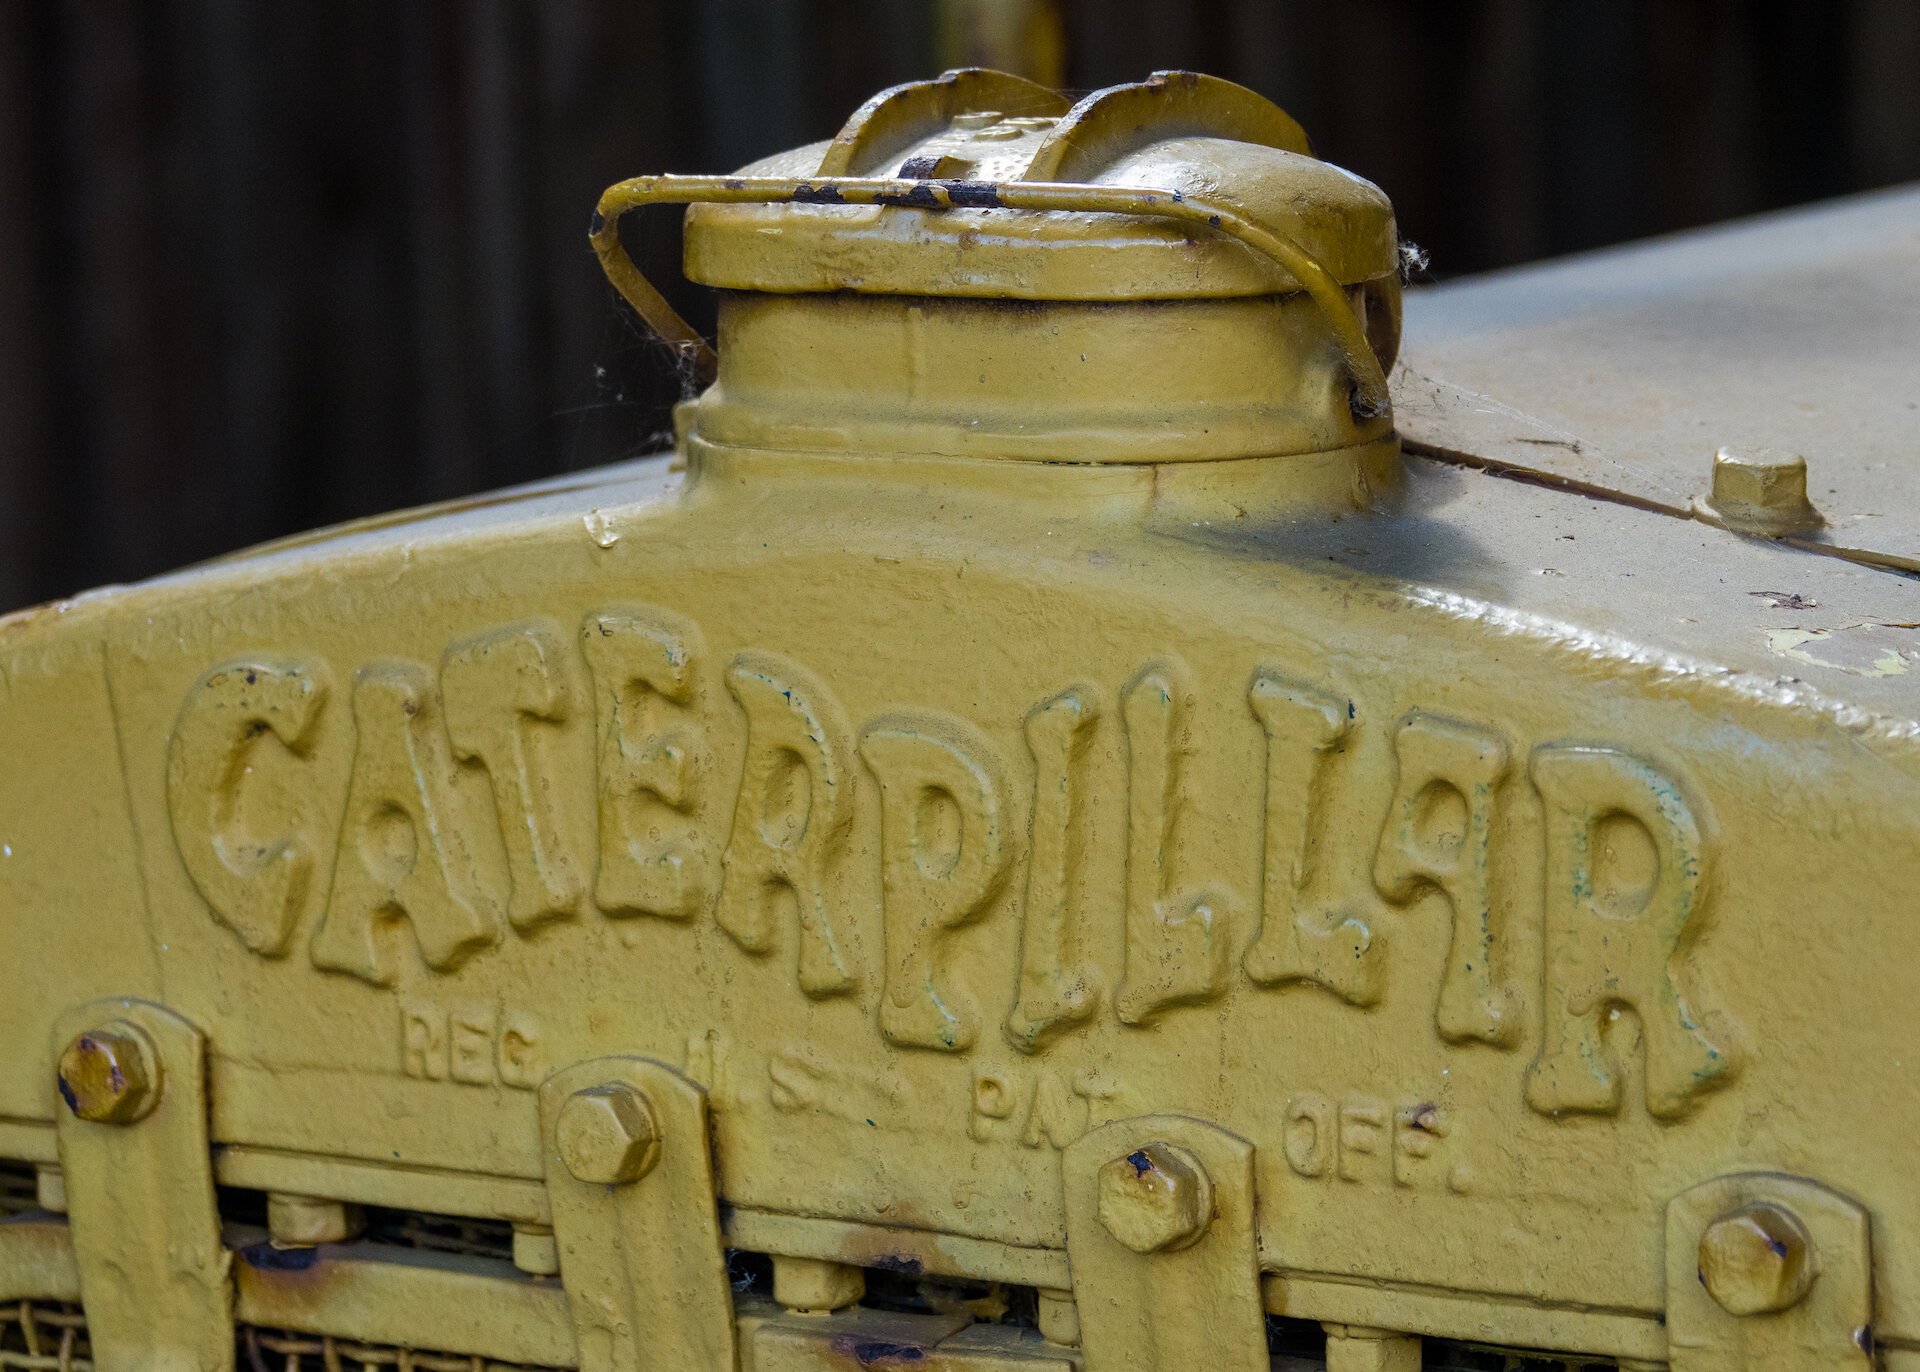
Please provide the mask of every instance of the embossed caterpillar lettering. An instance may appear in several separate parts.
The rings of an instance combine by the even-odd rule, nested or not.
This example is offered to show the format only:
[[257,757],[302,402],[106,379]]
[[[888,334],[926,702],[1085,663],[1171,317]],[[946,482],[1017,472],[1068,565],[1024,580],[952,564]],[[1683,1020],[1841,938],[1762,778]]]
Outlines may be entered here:
[[[1029,832],[1016,843],[1007,759],[977,724],[933,709],[888,709],[854,730],[828,686],[800,664],[767,652],[740,651],[717,674],[698,626],[657,606],[615,606],[586,615],[576,641],[551,620],[510,625],[452,644],[439,665],[391,659],[361,666],[348,693],[355,742],[343,810],[297,784],[259,800],[258,749],[278,750],[295,769],[314,758],[334,689],[328,666],[311,658],[263,656],[214,667],[190,690],[171,739],[166,800],[181,859],[214,916],[263,957],[289,954],[304,911],[319,910],[306,951],[315,967],[390,986],[407,951],[390,933],[404,924],[426,969],[451,974],[476,954],[557,920],[711,918],[747,954],[792,956],[794,983],[810,998],[842,997],[860,988],[847,897],[836,881],[860,805],[877,796],[883,955],[877,1026],[893,1045],[955,1053],[975,1047],[987,1015],[943,951],[953,932],[986,916],[1025,859],[1018,980],[1000,1026],[1011,1047],[1033,1055],[1107,1006],[1135,1026],[1224,994],[1237,967],[1257,987],[1311,986],[1360,1007],[1385,995],[1388,942],[1380,912],[1439,892],[1451,912],[1451,940],[1433,1016],[1441,1039],[1511,1049],[1519,1038],[1490,862],[1517,767],[1496,731],[1414,712],[1394,728],[1398,775],[1371,866],[1328,860],[1330,807],[1354,732],[1369,726],[1353,699],[1263,668],[1251,677],[1245,700],[1266,741],[1261,877],[1252,901],[1191,864],[1179,834],[1193,807],[1185,748],[1195,689],[1177,658],[1148,661],[1121,690],[1116,714],[1125,748],[1124,908],[1103,913],[1088,895],[1088,748],[1104,708],[1097,687],[1077,683],[1033,708],[1023,728],[1034,771]],[[1532,749],[1526,768],[1545,820],[1545,1036],[1527,1079],[1527,1101],[1545,1115],[1618,1111],[1621,1075],[1604,1042],[1605,1017],[1625,1005],[1640,1017],[1650,1112],[1679,1118],[1733,1069],[1674,979],[1675,957],[1706,890],[1706,848],[1693,810],[1670,779],[1614,748],[1550,742]],[[414,1074],[531,1087],[537,1033],[474,1013],[409,1019],[404,1049]],[[738,776],[715,773],[716,675],[746,724]],[[592,723],[594,787],[559,785],[562,728],[575,718]],[[1625,832],[1653,875],[1625,896],[1597,877],[1604,852]],[[1092,950],[1118,934],[1120,978],[1105,988]],[[1229,911],[1255,932],[1244,948],[1229,947]],[[461,776],[484,770],[486,807]]]

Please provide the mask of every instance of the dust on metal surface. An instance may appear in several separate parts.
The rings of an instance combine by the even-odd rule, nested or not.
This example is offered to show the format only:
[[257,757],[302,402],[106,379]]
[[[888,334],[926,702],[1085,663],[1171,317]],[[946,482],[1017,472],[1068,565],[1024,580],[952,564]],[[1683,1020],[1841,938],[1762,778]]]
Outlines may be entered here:
[[1723,446],[1764,446],[1800,454],[1808,463],[1808,493],[1824,527],[1798,534],[1807,546],[1902,570],[1920,570],[1920,465],[1915,461],[1920,405],[1920,188],[1903,187],[1410,293],[1406,354],[1393,382],[1401,432],[1417,448],[1592,489],[1683,516],[1711,492],[1714,452]]

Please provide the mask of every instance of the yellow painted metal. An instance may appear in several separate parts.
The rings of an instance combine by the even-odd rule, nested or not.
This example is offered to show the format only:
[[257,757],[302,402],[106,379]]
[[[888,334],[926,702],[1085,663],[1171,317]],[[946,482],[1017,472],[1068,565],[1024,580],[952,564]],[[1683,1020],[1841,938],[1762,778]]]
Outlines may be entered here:
[[[734,180],[907,179],[918,189],[881,207],[830,203],[698,205],[687,217],[687,266],[692,277],[715,286],[783,292],[833,290],[1025,299],[1129,301],[1264,294],[1299,288],[1287,267],[1206,224],[1189,227],[1125,213],[1068,213],[1059,200],[1032,210],[998,205],[988,193],[1008,186],[1083,184],[1083,193],[1145,189],[1218,204],[1306,251],[1343,285],[1392,281],[1399,261],[1392,206],[1378,187],[1311,157],[1297,122],[1250,90],[1192,73],[1160,73],[1146,82],[1098,91],[1063,113],[1063,101],[1000,74],[962,71],[885,93],[856,115],[833,142],[780,153],[742,169]],[[942,183],[958,189],[960,204],[941,209],[934,200]]]
[[1067,114],[1070,103],[1054,89],[1006,71],[963,67],[948,71],[935,80],[907,82],[878,93],[857,109],[811,170],[822,176],[869,176],[887,164],[903,161],[908,151],[930,138],[950,132],[954,118],[992,109],[1008,117],[1050,120]]
[[9,1300],[79,1300],[80,1282],[69,1228],[63,1217],[41,1213],[0,1219],[0,1289],[7,1291]]
[[[1675,1197],[1667,1216],[1670,1347],[1673,1372],[1725,1372],[1770,1362],[1821,1369],[1871,1369],[1875,1363],[1869,1217],[1857,1203],[1824,1187],[1790,1176],[1763,1173],[1717,1177]],[[1746,1241],[1741,1229],[1759,1232],[1760,1242]]]
[[[691,432],[728,448],[851,455],[910,452],[960,458],[1001,458],[1033,463],[1178,464],[1192,469],[1181,480],[1200,485],[1231,460],[1285,458],[1286,475],[1271,467],[1275,497],[1300,506],[1330,500],[1340,510],[1368,504],[1352,495],[1357,480],[1384,491],[1398,484],[1398,453],[1389,416],[1356,413],[1345,364],[1317,309],[1302,293],[1282,300],[1178,300],[1142,310],[1066,301],[1040,316],[1006,302],[834,294],[782,297],[730,292],[720,314],[723,357],[718,384],[701,396]],[[1275,369],[1274,356],[1290,356],[1296,365]]]
[[[1287,126],[1198,80],[1026,116],[974,105],[1029,88],[977,75],[877,101],[830,178],[805,169],[624,183],[606,201],[597,242],[622,289],[617,213],[637,203],[702,201],[689,260],[724,287],[717,381],[682,412],[676,454],[318,534],[0,620],[0,1154],[21,1186],[58,1161],[71,1214],[0,1223],[0,1300],[84,1297],[113,1346],[162,1270],[185,1289],[191,1329],[240,1323],[551,1366],[645,1366],[648,1356],[765,1369],[845,1366],[884,1345],[929,1367],[1046,1369],[1258,1364],[1270,1314],[1324,1329],[1331,1366],[1403,1368],[1445,1338],[1676,1367],[1832,1366],[1920,1360],[1920,1203],[1905,1161],[1920,1122],[1910,881],[1920,835],[1920,585],[1699,522],[1402,456],[1392,415],[1367,400],[1398,339],[1390,209],[1313,198],[1345,175],[1230,131]],[[1157,110],[1077,181],[933,176],[980,132],[1029,167],[1059,121]],[[493,1222],[493,1248],[439,1256],[351,1226],[353,1204]],[[1184,159],[1236,169],[1215,195],[1096,178]],[[954,290],[964,214],[1010,225],[971,288]],[[772,1258],[770,1291],[730,1292],[725,1249]],[[212,1182],[259,1212],[214,1241]],[[1285,217],[1259,211],[1279,184],[1304,197]],[[185,1365],[231,1357],[223,1328]],[[1773,1266],[1755,1232],[1806,1252]],[[805,280],[795,261],[845,251]]]
[[1226,1372],[1267,1372],[1269,1352],[1260,1292],[1256,1228],[1254,1148],[1248,1141],[1200,1120],[1172,1115],[1115,1120],[1090,1130],[1067,1147],[1062,1156],[1068,1252],[1072,1264],[1080,1343],[1091,1366],[1121,1372],[1154,1372],[1168,1367],[1202,1366]]
[[55,1019],[53,1033],[64,1046],[56,1082],[67,1108],[56,1113],[60,1160],[68,1194],[68,1216],[81,1297],[86,1304],[95,1365],[103,1372],[149,1368],[164,1372],[229,1372],[235,1363],[229,1252],[221,1242],[209,1147],[203,1034],[162,1007],[133,1000],[111,999],[73,1008]]
[[573,1064],[549,1078],[539,1090],[543,1149],[557,1245],[573,1316],[582,1372],[632,1372],[735,1365],[737,1353],[730,1287],[717,1210],[705,1091],[669,1067],[635,1057],[602,1057]]
[[370,1242],[319,1248],[309,1259],[287,1260],[262,1238],[243,1247],[234,1268],[236,1317],[254,1326],[327,1335],[356,1342],[404,1346],[536,1367],[579,1366],[578,1345],[564,1290],[557,1283],[510,1271],[504,1263]]
[[1188,197],[1177,191],[1038,182],[1015,184],[839,179],[658,176],[631,179],[607,190],[596,212],[592,240],[610,279],[652,328],[672,343],[680,343],[690,331],[632,264],[619,242],[618,221],[629,210],[656,203],[868,205],[883,208],[937,209],[993,208],[1052,213],[1148,216],[1210,229],[1234,239],[1284,267],[1290,275],[1276,284],[1305,291],[1340,345],[1360,400],[1370,414],[1386,414],[1386,384],[1378,356],[1339,281],[1304,247],[1218,201]]

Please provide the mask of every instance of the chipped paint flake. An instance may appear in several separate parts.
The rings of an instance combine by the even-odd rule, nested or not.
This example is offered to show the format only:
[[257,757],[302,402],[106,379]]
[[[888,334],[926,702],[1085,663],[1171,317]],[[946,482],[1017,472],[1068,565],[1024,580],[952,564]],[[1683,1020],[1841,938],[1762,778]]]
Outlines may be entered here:
[[[1837,630],[1792,628],[1764,630],[1767,649],[1778,657],[1867,677],[1884,677],[1907,674],[1909,656],[1920,654],[1920,646],[1909,634],[1905,645],[1892,642],[1896,632],[1875,624],[1860,624]],[[1879,641],[1866,637],[1875,634]]]

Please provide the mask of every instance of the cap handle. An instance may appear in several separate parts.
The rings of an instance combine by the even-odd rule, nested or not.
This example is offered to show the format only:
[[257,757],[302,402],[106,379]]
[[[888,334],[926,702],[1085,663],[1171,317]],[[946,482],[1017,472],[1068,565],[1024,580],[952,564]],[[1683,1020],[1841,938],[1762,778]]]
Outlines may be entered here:
[[830,178],[712,177],[665,175],[635,178],[613,185],[603,194],[590,225],[590,240],[610,281],[655,332],[687,357],[702,385],[712,381],[718,361],[710,345],[680,317],[632,263],[618,239],[618,221],[628,210],[659,203],[878,205],[933,210],[976,208],[1141,215],[1194,224],[1223,232],[1287,269],[1319,306],[1344,355],[1352,388],[1350,402],[1356,417],[1373,417],[1390,412],[1386,375],[1340,285],[1313,255],[1290,239],[1226,207],[1174,191],[1081,183]]

